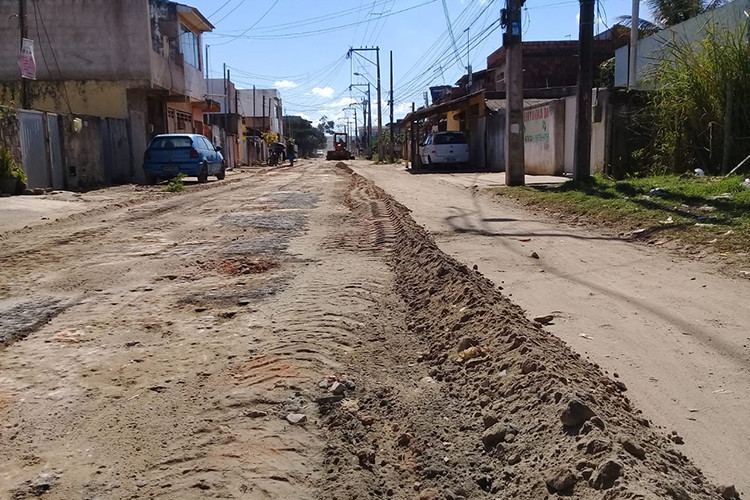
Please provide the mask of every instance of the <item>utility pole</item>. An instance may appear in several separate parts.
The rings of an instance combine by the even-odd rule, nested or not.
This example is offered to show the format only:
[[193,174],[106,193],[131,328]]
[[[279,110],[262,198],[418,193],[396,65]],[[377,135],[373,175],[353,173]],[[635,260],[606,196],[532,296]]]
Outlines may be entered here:
[[378,163],[383,162],[384,151],[382,139],[382,113],[381,90],[380,58],[379,57],[379,46],[376,49],[377,82],[378,118],[378,152],[379,156]]
[[636,72],[637,50],[639,34],[639,0],[632,0],[631,21],[631,27],[629,53],[628,87],[632,89],[636,87]]
[[261,97],[263,98],[262,105],[262,118],[263,116],[262,123],[262,130],[266,129],[265,119],[266,107],[266,96],[264,95]]
[[[26,6],[25,4],[26,0],[19,0],[19,17],[21,41],[21,46],[23,43],[23,39],[28,38],[28,27],[26,17]],[[21,105],[23,109],[31,109],[31,104],[30,85],[28,79],[22,77],[21,82]]]
[[473,73],[470,61],[470,55],[469,57],[470,47],[469,28],[466,29],[467,37],[467,71],[468,79],[467,94],[470,93],[470,89],[473,83]]
[[[382,110],[381,91],[380,60],[379,55],[380,47],[361,47],[359,48],[350,48],[347,54],[347,57],[351,57],[352,53],[357,53],[363,51],[376,51],[377,81],[377,97],[378,119],[378,148],[379,162],[383,162],[383,149],[381,137],[382,137]],[[370,60],[365,58],[368,62],[373,63]]]
[[520,186],[525,184],[524,134],[523,111],[523,79],[521,7],[524,0],[508,0],[508,6],[504,13],[504,26],[506,30],[504,34],[504,46],[506,50],[506,99],[507,105],[505,131],[506,138],[505,159],[505,181],[507,186]]
[[371,160],[372,158],[372,111],[371,90],[371,86],[368,81],[368,98],[367,96],[368,102],[368,149],[367,147],[368,155],[368,159]]
[[359,142],[359,134],[357,118],[357,110],[355,106],[354,109],[354,135],[355,137],[354,148],[357,149],[357,145]]
[[[416,142],[415,137],[415,126],[416,122],[412,120],[410,127],[410,140],[409,145],[410,159],[409,157],[410,167],[411,171],[416,171],[417,167],[417,152],[415,146],[414,148]],[[411,113],[413,114],[415,111],[415,104],[413,101],[411,104]]]
[[390,54],[390,125],[389,129],[390,143],[390,161],[391,163],[395,162],[395,155],[394,132],[394,103],[393,80],[393,54],[391,49]]
[[576,135],[574,155],[574,180],[580,180],[590,177],[591,141],[591,107],[593,80],[593,48],[594,0],[580,0],[579,45],[579,67],[577,97],[576,130]]

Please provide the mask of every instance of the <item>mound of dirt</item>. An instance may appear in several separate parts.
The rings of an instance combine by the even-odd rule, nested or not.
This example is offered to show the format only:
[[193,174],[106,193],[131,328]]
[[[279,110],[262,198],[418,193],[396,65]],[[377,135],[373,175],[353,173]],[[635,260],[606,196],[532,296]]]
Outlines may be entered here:
[[[485,498],[540,499],[561,494],[581,499],[655,498],[687,499],[740,498],[731,488],[715,488],[675,446],[681,439],[656,431],[622,392],[626,389],[525,316],[525,312],[507,299],[490,280],[441,252],[427,233],[410,219],[407,209],[360,177],[354,175],[351,190],[358,197],[347,201],[357,219],[372,219],[371,205],[375,202],[387,208],[395,237],[388,243],[398,296],[386,307],[391,319],[400,317],[404,324],[366,326],[373,336],[351,360],[348,371],[358,380],[356,396],[321,406],[329,433],[322,497],[330,498]],[[362,193],[369,193],[372,199],[362,199]]]

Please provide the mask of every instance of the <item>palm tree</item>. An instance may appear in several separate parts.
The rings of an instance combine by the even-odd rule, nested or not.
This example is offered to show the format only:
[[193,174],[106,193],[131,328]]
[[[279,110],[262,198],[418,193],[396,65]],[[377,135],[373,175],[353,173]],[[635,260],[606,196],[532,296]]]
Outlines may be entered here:
[[[685,21],[700,14],[713,9],[724,4],[724,0],[645,0],[645,3],[648,8],[654,22],[643,19],[638,20],[639,37],[649,36],[662,29],[670,27]],[[626,26],[631,26],[631,16],[619,16],[618,22]]]

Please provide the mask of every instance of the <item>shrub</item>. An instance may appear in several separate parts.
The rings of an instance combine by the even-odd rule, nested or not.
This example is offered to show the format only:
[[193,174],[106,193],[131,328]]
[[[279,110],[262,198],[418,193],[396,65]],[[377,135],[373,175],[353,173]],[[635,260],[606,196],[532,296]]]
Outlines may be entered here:
[[164,189],[165,191],[170,192],[182,192],[185,188],[183,180],[186,176],[185,174],[179,174],[179,175],[171,179],[167,184]]

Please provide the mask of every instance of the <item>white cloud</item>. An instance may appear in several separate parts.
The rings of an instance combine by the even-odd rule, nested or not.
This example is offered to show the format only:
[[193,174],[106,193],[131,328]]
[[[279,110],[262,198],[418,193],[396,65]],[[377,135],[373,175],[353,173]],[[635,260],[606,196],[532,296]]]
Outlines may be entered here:
[[403,103],[398,103],[394,108],[394,113],[399,114],[406,114],[411,112],[412,107],[412,103],[410,102],[401,102]]
[[300,113],[299,116],[304,119],[309,121],[310,119],[309,115],[302,113]]
[[324,87],[322,88],[318,87],[314,87],[311,92],[313,94],[322,97],[328,98],[332,97],[334,93],[334,89],[330,87]]
[[282,81],[278,81],[274,82],[274,87],[279,89],[286,88],[294,88],[298,86],[298,84],[292,81],[286,80],[280,80]]
[[347,106],[351,104],[356,102],[356,100],[350,97],[344,97],[339,100],[340,101],[333,102],[327,105],[328,107],[333,108]]

